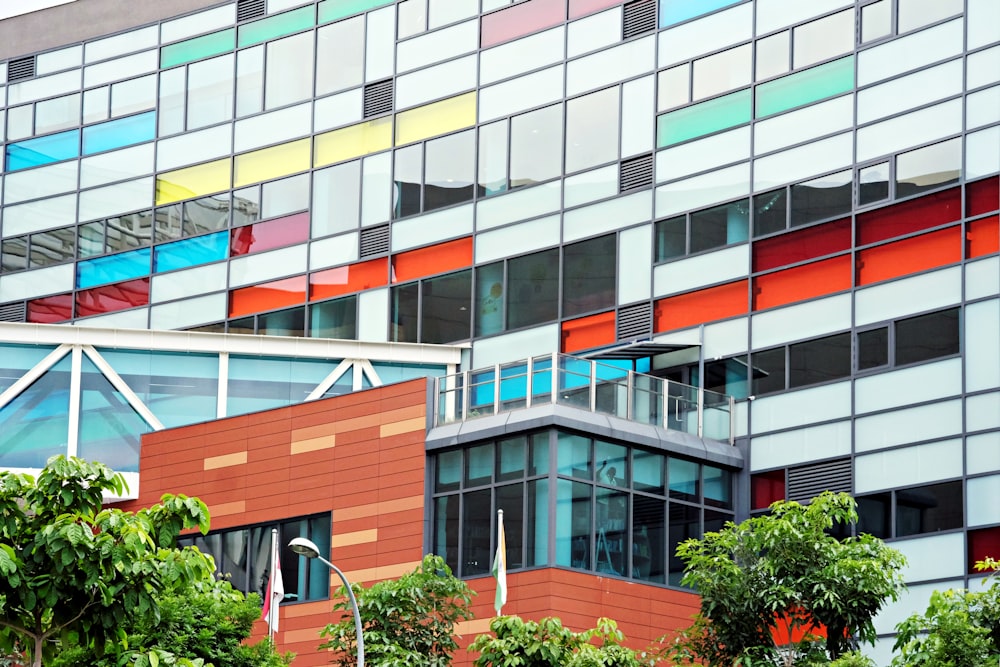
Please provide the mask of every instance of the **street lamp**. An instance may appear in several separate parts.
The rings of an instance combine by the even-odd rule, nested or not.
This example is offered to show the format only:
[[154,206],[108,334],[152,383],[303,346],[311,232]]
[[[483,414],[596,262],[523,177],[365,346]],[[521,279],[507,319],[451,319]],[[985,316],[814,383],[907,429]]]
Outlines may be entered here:
[[291,550],[308,558],[316,558],[330,568],[339,576],[345,587],[351,604],[356,628],[357,642],[357,667],[364,667],[364,645],[362,624],[357,602],[351,586],[343,572],[335,565],[321,556],[319,549],[315,543],[305,537],[295,537],[288,545]]

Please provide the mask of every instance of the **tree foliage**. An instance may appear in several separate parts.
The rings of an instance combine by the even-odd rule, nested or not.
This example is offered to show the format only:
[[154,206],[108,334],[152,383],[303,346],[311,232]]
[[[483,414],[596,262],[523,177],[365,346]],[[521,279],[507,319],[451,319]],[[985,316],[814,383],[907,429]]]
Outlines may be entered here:
[[103,465],[60,456],[52,458],[36,479],[27,474],[0,473],[0,653],[24,655],[36,667],[66,645],[85,645],[99,654],[119,651],[120,627],[135,614],[156,614],[155,595],[161,590],[211,576],[211,561],[196,551],[174,549],[175,538],[181,530],[196,527],[207,532],[209,515],[205,504],[196,499],[166,494],[159,505],[133,513],[103,508],[103,494],[121,495],[125,489],[124,478]]
[[475,667],[639,667],[652,664],[651,660],[623,645],[624,636],[612,619],[599,618],[595,628],[577,633],[563,626],[559,618],[544,618],[539,621],[526,621],[516,616],[503,616],[492,620],[490,628],[494,635],[480,635],[469,645],[469,650],[480,652],[474,663]]
[[[457,648],[454,630],[456,623],[473,617],[469,608],[473,592],[465,582],[453,576],[443,558],[428,553],[415,570],[397,579],[378,582],[367,588],[359,584],[353,585],[363,626],[366,662],[383,667],[442,667],[450,664],[453,651]],[[356,663],[356,628],[346,591],[342,585],[337,593],[342,599],[332,608],[344,614],[340,622],[328,625],[321,631],[321,636],[328,638],[320,647],[332,650],[335,655],[333,662],[342,667],[354,667]]]
[[[887,601],[897,599],[902,586],[901,568],[906,561],[900,553],[868,534],[839,540],[830,534],[834,526],[848,526],[857,522],[856,504],[848,494],[823,493],[806,506],[784,500],[771,505],[771,513],[736,524],[729,522],[722,530],[682,543],[676,552],[687,564],[682,583],[701,594],[700,612],[692,626],[675,638],[663,653],[683,664],[699,661],[710,666],[794,665],[836,659],[859,642],[873,642],[876,634],[872,619]],[[787,636],[805,635],[791,646],[777,647],[774,637],[779,627]],[[823,628],[827,637],[821,644],[812,632]]]

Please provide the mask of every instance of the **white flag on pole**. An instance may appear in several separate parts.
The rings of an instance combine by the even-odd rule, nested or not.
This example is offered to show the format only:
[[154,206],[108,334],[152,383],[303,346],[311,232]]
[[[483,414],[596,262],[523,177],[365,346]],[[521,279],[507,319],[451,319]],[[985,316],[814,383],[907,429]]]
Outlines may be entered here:
[[269,627],[269,635],[273,636],[279,629],[279,605],[284,596],[284,589],[280,566],[280,561],[277,537],[277,531],[272,531],[271,566],[262,613],[262,619],[266,621]]

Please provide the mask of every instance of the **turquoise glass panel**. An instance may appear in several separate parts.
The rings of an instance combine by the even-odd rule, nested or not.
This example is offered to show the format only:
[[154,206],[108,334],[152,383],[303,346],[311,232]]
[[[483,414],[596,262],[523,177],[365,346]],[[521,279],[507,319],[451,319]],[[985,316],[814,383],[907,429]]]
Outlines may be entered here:
[[67,453],[69,418],[69,397],[71,362],[68,354],[48,371],[0,410],[0,468],[42,468],[51,456]]
[[396,0],[325,0],[319,4],[319,24],[322,24],[334,21],[382,6],[392,4]]
[[372,362],[372,366],[383,384],[390,384],[418,378],[431,377],[443,377],[448,369],[443,365],[397,363],[385,362]]
[[238,46],[242,48],[311,28],[315,25],[315,11],[312,5],[295,10],[271,16],[239,27],[238,40]]
[[78,456],[88,460],[100,461],[117,471],[139,472],[140,435],[152,430],[150,426],[135,410],[86,355],[83,356],[81,372],[81,409],[79,429]]
[[189,62],[206,58],[233,50],[235,46],[235,29],[231,28],[224,30],[165,46],[160,50],[160,67],[164,69]]
[[660,20],[659,27],[666,27],[704,15],[722,8],[736,4],[742,0],[660,0],[659,4]]
[[107,151],[153,140],[156,135],[156,117],[155,110],[140,114],[90,126],[83,129],[83,154],[87,155],[100,152]]
[[661,115],[657,118],[657,141],[659,147],[665,147],[749,122],[751,118],[751,90],[746,89]]
[[0,344],[0,394],[12,385],[54,349],[53,347],[26,345]]
[[153,271],[156,273],[185,268],[222,260],[226,258],[228,250],[229,238],[228,232],[217,233],[188,239],[158,246],[154,249],[154,260]]
[[339,377],[331,387],[331,388],[326,391],[323,396],[325,398],[347,394],[353,392],[353,372],[349,371]]
[[854,87],[854,56],[850,56],[799,72],[759,85],[756,91],[756,114],[758,118],[764,117],[851,91]]
[[217,408],[219,355],[177,352],[143,351],[97,349],[101,355],[163,424],[169,428],[212,420],[216,417]]
[[244,357],[231,354],[229,364],[227,415],[231,416],[295,404],[303,402],[322,380],[334,370],[339,362],[335,360],[311,360],[265,357]]
[[77,267],[77,287],[81,289],[99,285],[133,279],[149,275],[151,251],[148,247],[123,253],[90,259],[78,262]]
[[55,134],[6,145],[6,171],[14,171],[31,167],[39,166],[78,157],[80,148],[80,137],[79,130],[71,130]]

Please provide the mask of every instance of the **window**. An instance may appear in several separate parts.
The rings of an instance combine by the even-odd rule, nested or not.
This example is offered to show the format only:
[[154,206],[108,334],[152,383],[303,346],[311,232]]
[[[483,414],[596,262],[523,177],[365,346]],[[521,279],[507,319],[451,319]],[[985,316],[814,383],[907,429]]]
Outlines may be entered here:
[[746,241],[749,233],[749,201],[745,199],[657,222],[655,227],[656,261],[664,261],[689,254],[696,253]]
[[849,333],[835,335],[752,353],[751,360],[753,394],[758,395],[806,386],[849,376],[851,371],[851,338]]
[[959,308],[952,308],[898,320],[887,325],[858,332],[857,337],[857,365],[859,371],[888,366],[899,366],[959,354],[960,348]]
[[782,231],[789,227],[799,226],[850,214],[852,207],[853,185],[853,172],[848,170],[814,179],[754,196],[754,215],[753,228],[755,237]]
[[251,527],[214,532],[207,535],[178,538],[178,546],[195,546],[201,551],[212,555],[215,560],[218,575],[228,577],[233,587],[246,593],[265,595],[270,569],[271,530],[276,528],[280,552],[281,572],[285,590],[284,602],[327,599],[329,595],[329,571],[325,565],[316,560],[300,556],[287,547],[288,542],[295,537],[307,537],[319,547],[321,555],[329,554],[331,537],[330,514],[325,514]]
[[507,326],[511,329],[528,326],[554,320],[558,317],[559,267],[559,253],[558,248],[507,260],[508,270]]
[[471,270],[465,270],[398,286],[392,288],[392,307],[391,340],[401,342],[448,343],[470,338],[471,329]]
[[394,152],[394,201],[393,216],[399,218],[472,200],[475,189],[475,131],[469,130],[400,149]]
[[531,185],[551,179],[562,173],[562,140],[563,114],[561,105],[555,105],[517,116],[512,118],[510,128],[510,167],[509,182],[511,188]]
[[613,307],[615,302],[617,251],[615,234],[602,237],[566,246],[564,250],[563,265],[562,317],[569,317]]
[[857,497],[859,518],[857,529],[858,533],[868,533],[881,538],[903,537],[959,528],[963,525],[963,498],[961,481],[948,482],[866,495]]

